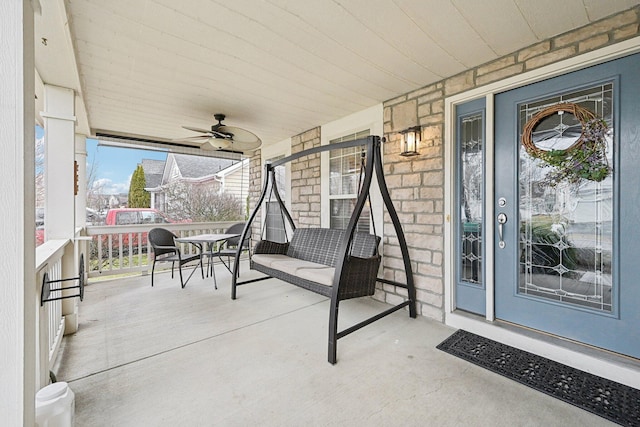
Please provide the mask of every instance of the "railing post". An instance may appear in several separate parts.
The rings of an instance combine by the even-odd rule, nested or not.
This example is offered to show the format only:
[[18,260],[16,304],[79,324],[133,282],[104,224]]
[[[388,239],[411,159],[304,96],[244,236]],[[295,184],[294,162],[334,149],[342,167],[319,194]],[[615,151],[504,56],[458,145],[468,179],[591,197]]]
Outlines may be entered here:
[[[78,328],[78,298],[70,298],[68,299],[62,300],[62,315],[65,319],[65,334],[71,334],[77,332]],[[65,246],[63,256],[61,262],[61,276],[60,278],[76,276],[78,269],[76,265],[75,250],[74,245],[70,244]],[[70,291],[62,291],[63,296],[67,295]]]

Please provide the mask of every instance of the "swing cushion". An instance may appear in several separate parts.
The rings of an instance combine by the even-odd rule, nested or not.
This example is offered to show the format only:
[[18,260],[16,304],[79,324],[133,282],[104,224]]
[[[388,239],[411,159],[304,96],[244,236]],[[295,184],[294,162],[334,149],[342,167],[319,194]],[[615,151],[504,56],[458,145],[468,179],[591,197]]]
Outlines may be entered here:
[[[326,296],[331,296],[337,260],[337,251],[344,236],[344,230],[313,228],[299,228],[294,231],[290,244],[280,244],[267,241],[258,242],[251,260],[251,268],[293,284]],[[343,275],[348,283],[340,284],[341,299],[370,295],[374,293],[380,258],[377,252],[379,237],[365,233],[354,233],[350,255],[344,267],[345,271]]]
[[300,270],[325,268],[328,266],[320,264],[302,260],[289,257],[290,256],[276,254],[272,255],[268,254],[257,254],[253,256],[257,258],[253,261],[271,268],[277,269],[289,274],[296,275]]
[[323,268],[316,268],[312,269],[308,268],[299,270],[298,275],[302,279],[308,280],[314,282],[319,283],[325,286],[331,287],[333,284],[334,276],[335,272],[335,268],[331,267],[325,267]]

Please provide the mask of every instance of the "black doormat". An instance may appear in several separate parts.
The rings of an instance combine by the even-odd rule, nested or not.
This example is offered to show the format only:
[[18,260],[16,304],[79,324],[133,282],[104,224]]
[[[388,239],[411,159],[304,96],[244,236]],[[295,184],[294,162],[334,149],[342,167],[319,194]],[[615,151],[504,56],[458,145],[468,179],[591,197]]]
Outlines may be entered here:
[[459,330],[436,347],[441,350],[511,379],[537,390],[593,413],[606,419],[624,426],[640,426],[640,390],[599,377],[594,375],[471,333],[463,330]]

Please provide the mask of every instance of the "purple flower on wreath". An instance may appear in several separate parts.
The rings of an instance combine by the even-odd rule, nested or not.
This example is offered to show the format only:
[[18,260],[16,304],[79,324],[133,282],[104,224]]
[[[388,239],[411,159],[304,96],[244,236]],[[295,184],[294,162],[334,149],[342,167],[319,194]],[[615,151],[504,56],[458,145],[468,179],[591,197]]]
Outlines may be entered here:
[[554,151],[546,153],[541,159],[556,169],[547,175],[546,180],[549,185],[554,186],[564,180],[570,183],[577,183],[584,179],[599,182],[611,174],[612,170],[608,163],[606,156],[607,145],[606,138],[609,128],[603,119],[594,118],[584,123],[580,146],[561,151]]

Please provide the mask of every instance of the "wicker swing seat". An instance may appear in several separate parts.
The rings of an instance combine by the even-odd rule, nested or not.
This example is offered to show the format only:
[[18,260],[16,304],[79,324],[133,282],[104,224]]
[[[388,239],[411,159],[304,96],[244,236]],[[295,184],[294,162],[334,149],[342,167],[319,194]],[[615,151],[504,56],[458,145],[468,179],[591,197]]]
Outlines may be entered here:
[[[400,222],[392,202],[385,182],[381,159],[381,139],[375,135],[362,140],[350,141],[311,148],[265,165],[266,178],[261,195],[243,230],[240,241],[245,241],[250,235],[252,224],[262,206],[268,191],[275,195],[284,221],[286,219],[292,235],[289,241],[282,243],[259,239],[250,257],[251,269],[265,273],[264,277],[239,281],[238,270],[240,251],[236,252],[232,282],[231,298],[236,299],[238,286],[272,278],[276,278],[330,298],[328,349],[328,362],[335,365],[337,359],[337,340],[396,311],[407,307],[411,318],[416,318],[414,281],[408,250]],[[347,227],[343,230],[324,228],[297,228],[278,192],[275,177],[275,168],[302,157],[329,150],[366,146],[366,157],[363,150],[362,184]],[[381,258],[378,249],[380,238],[376,234],[373,223],[373,234],[354,231],[368,198],[374,169],[381,195],[394,228],[403,258],[406,283],[378,277]],[[374,295],[377,283],[389,284],[407,290],[407,299],[351,327],[338,331],[338,310],[340,301]]]
[[[277,243],[263,240],[258,243],[251,258],[251,268],[300,287],[322,295],[331,298],[335,276],[337,257],[337,249],[344,235],[344,230],[317,228],[296,228],[290,243]],[[355,233],[351,253],[343,269],[344,279],[339,291],[340,300],[365,296],[370,296],[374,294],[380,259],[376,249],[380,241],[379,237],[366,233]]]

